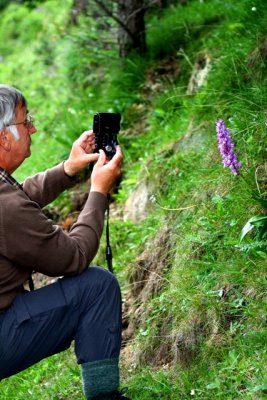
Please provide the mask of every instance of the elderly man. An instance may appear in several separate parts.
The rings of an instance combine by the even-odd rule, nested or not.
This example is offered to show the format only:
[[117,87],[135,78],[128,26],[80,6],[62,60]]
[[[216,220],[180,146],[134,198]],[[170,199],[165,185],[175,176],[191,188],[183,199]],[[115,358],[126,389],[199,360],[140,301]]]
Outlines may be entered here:
[[[113,159],[107,163],[105,153],[101,150],[99,154],[94,153],[94,133],[90,131],[84,132],[74,143],[68,159],[64,162],[44,172],[27,179],[21,186],[11,175],[30,154],[31,136],[36,130],[27,108],[27,101],[21,92],[14,88],[0,84],[0,380],[17,373],[47,357],[67,349],[74,339],[77,361],[81,366],[84,392],[87,399],[127,399],[118,389],[119,383],[119,371],[118,362],[121,340],[121,303],[120,292],[117,281],[111,273],[101,268],[88,266],[96,254],[103,227],[104,216],[107,205],[107,195],[120,173],[122,155],[119,145]],[[74,184],[76,174],[96,160],[91,177],[91,185],[88,198],[77,220],[68,234],[63,231],[43,214],[41,209],[56,198],[60,193]],[[50,276],[60,276],[57,282],[36,290],[26,290],[25,285],[31,278],[32,270]]]

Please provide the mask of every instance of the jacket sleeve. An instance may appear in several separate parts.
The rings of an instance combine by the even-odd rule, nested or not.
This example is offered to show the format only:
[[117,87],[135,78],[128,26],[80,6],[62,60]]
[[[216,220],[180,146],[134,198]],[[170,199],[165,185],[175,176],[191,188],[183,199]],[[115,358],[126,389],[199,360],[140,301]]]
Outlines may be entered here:
[[71,187],[75,183],[76,179],[72,178],[65,174],[64,169],[64,161],[58,165],[52,168],[28,178],[24,181],[23,185],[23,189],[28,196],[34,201],[39,204],[41,208],[42,208],[57,198],[59,194],[63,192],[66,189]]
[[2,211],[0,232],[2,238],[0,246],[2,254],[15,264],[20,265],[30,270],[34,270],[50,276],[73,275],[80,273],[88,266],[96,254],[103,228],[104,216],[107,205],[107,200],[105,196],[97,192],[91,192],[88,197],[87,201],[77,221],[67,235],[60,227],[56,225],[43,214],[39,206],[28,198],[22,191],[17,190],[15,195],[10,197],[10,203],[3,202],[1,206]]

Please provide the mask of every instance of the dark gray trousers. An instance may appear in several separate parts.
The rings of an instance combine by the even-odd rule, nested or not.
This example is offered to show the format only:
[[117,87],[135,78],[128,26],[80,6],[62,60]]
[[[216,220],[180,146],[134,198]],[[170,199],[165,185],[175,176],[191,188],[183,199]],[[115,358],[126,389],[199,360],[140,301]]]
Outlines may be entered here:
[[0,380],[23,370],[49,356],[60,352],[70,347],[72,341],[75,340],[75,352],[79,364],[104,359],[118,358],[121,345],[121,296],[119,286],[114,276],[106,270],[98,267],[90,267],[81,274],[73,277],[65,277],[60,279],[55,283],[46,286],[40,289],[17,296],[12,304],[5,312],[0,314]]

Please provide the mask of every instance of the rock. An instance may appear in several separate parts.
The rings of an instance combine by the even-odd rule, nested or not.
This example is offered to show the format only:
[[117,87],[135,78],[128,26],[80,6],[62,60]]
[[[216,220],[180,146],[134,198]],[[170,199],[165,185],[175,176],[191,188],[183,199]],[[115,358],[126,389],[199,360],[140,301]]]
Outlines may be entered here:
[[124,212],[124,217],[123,215],[124,220],[130,219],[134,222],[138,222],[144,220],[147,216],[147,209],[150,202],[149,198],[152,192],[152,185],[145,182],[140,182],[136,188],[131,194],[127,200],[125,205]]
[[194,68],[193,72],[190,79],[187,90],[187,94],[191,95],[196,93],[197,92],[199,88],[203,86],[206,80],[208,74],[211,68],[211,61],[208,55],[204,53],[202,53],[198,55]]

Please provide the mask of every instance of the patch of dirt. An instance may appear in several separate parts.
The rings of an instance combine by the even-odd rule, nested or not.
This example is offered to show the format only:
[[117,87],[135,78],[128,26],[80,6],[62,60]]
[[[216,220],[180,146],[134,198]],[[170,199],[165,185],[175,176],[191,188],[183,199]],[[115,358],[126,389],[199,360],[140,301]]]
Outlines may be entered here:
[[155,92],[163,88],[167,81],[171,82],[177,78],[181,71],[181,67],[179,61],[175,56],[172,56],[162,60],[155,66],[149,69],[146,74],[146,82],[144,86],[144,89],[147,95],[151,92]]
[[[129,278],[130,286],[130,290],[127,294],[123,308],[123,342],[125,346],[132,341],[137,327],[144,326],[151,310],[150,311],[147,305],[147,301],[155,295],[160,292],[163,286],[167,281],[163,274],[169,269],[171,261],[171,252],[172,232],[169,228],[164,227],[157,234],[153,242],[150,242],[147,247],[132,266],[130,269],[131,270],[131,274]],[[161,356],[158,354],[166,354],[165,350],[163,349],[157,352],[158,362],[160,362]],[[140,358],[135,352],[135,357]]]
[[[34,284],[34,288],[37,289],[52,283],[57,282],[55,281],[59,278],[50,277],[37,272],[35,272],[32,276]],[[26,285],[25,284],[27,290],[28,288],[26,283]]]
[[190,363],[195,356],[201,342],[204,334],[206,330],[205,324],[200,315],[199,317],[196,312],[185,325],[181,325],[175,335],[174,346],[174,363],[181,363],[185,364]]
[[253,52],[249,54],[247,62],[250,71],[257,75],[258,75],[260,70],[262,67],[266,68],[267,66],[267,39],[264,39],[259,45]]

